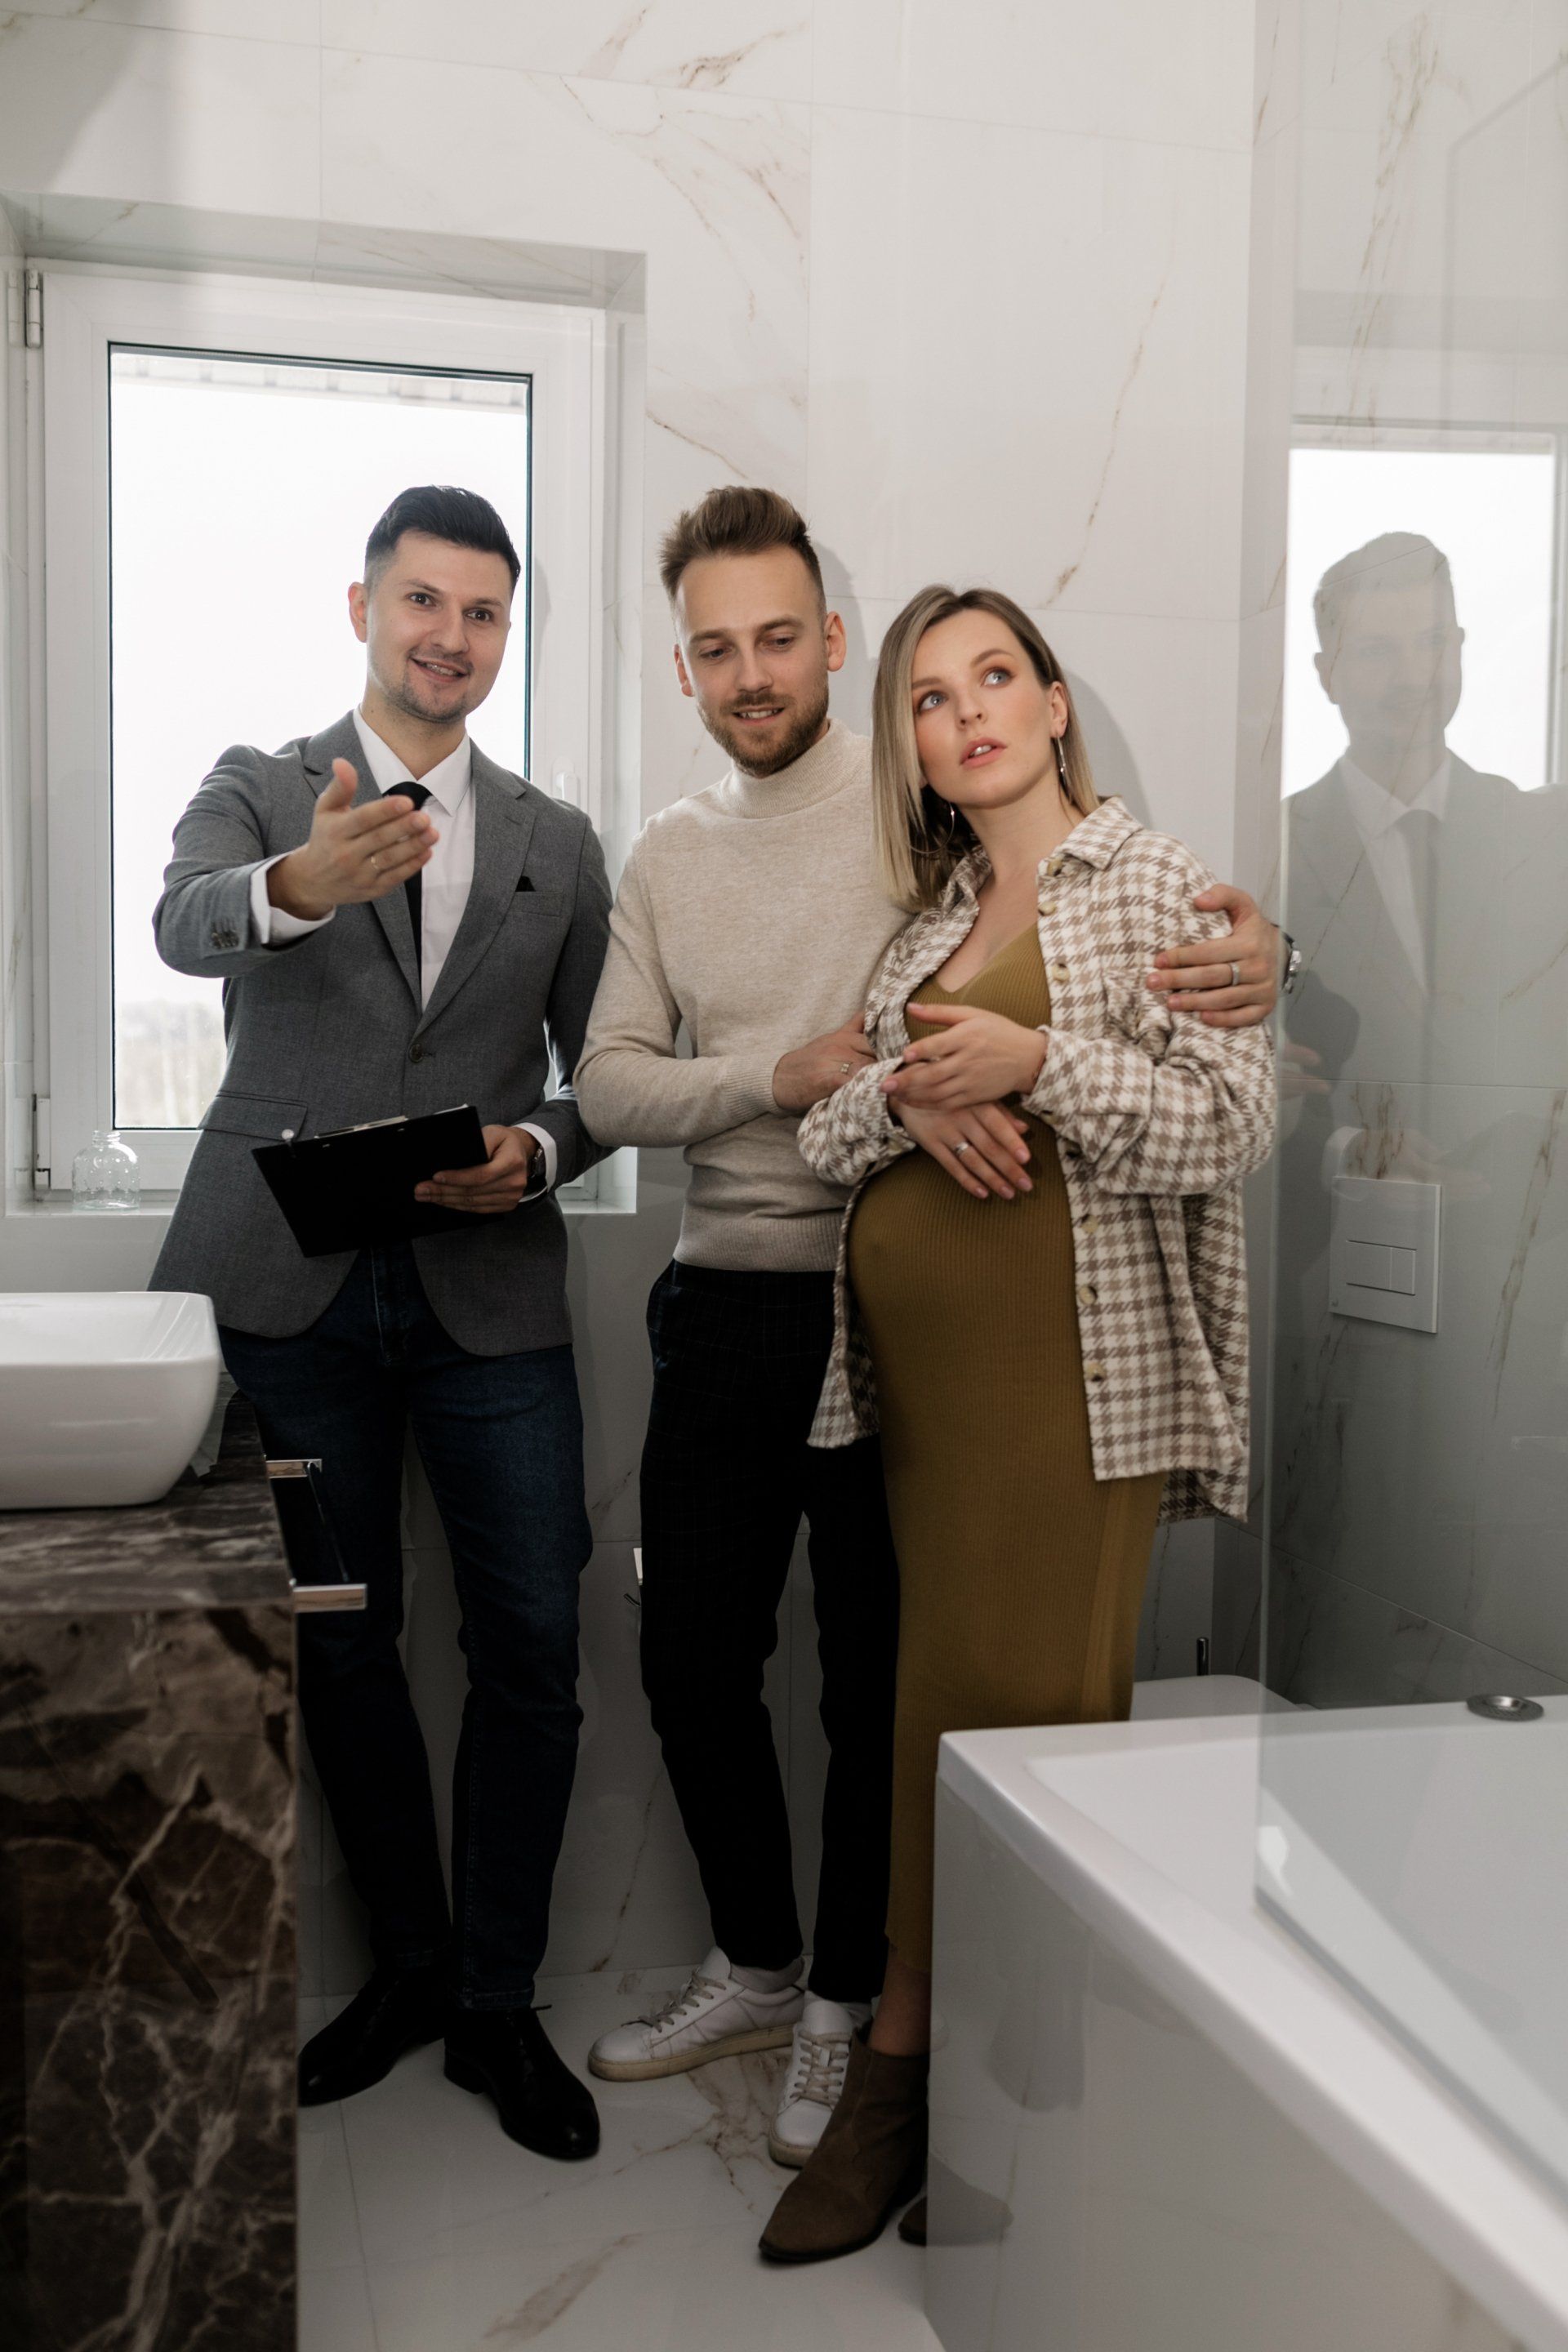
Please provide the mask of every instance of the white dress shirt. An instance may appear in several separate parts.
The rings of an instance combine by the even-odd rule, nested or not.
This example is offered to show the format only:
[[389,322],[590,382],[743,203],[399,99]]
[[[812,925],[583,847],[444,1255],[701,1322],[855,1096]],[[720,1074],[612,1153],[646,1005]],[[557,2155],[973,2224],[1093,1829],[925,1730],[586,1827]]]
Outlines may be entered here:
[[1401,820],[1416,812],[1428,813],[1441,821],[1446,814],[1451,777],[1451,758],[1447,752],[1424,789],[1407,803],[1360,769],[1347,754],[1340,761],[1340,772],[1356,826],[1362,837],[1394,932],[1415,974],[1424,990],[1431,985],[1427,910],[1418,907],[1412,865],[1409,830],[1400,832]]
[[[429,791],[426,807],[439,835],[422,874],[420,964],[422,1003],[428,1002],[452,945],[468,900],[474,867],[475,815],[471,780],[471,742],[465,733],[456,749],[418,780]],[[266,947],[284,946],[329,922],[333,915],[313,919],[300,919],[271,904],[265,876],[279,859],[274,856],[256,867],[251,885],[251,915],[258,942]],[[364,759],[377,790],[384,795],[414,782],[413,773],[356,709],[353,716]],[[545,1130],[526,1121],[516,1123],[541,1145],[546,1192],[554,1186],[557,1163],[556,1139]]]

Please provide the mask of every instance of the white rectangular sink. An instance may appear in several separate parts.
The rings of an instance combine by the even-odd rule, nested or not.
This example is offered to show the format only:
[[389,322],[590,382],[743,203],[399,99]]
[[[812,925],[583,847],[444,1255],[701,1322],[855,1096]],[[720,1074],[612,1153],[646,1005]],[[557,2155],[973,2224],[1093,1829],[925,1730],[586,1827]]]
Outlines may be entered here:
[[189,1462],[211,1416],[222,1362],[211,1300],[195,1294],[128,1292],[0,1294],[0,1509],[101,1507],[151,1502],[164,1495]]

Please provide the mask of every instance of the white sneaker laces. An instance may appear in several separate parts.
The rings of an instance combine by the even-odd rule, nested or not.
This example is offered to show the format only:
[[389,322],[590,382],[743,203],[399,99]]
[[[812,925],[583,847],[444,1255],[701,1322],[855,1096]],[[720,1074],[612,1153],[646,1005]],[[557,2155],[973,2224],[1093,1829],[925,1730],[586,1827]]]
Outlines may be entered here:
[[722,1992],[725,1989],[719,1980],[704,1976],[700,1969],[694,1969],[683,1988],[676,1993],[658,2011],[644,2014],[639,2021],[654,2030],[683,2022],[689,2012],[695,2015],[714,1994]]
[[799,2032],[795,2063],[785,2097],[821,2104],[830,2109],[836,2105],[844,2087],[851,2039],[848,2035],[819,2035]]

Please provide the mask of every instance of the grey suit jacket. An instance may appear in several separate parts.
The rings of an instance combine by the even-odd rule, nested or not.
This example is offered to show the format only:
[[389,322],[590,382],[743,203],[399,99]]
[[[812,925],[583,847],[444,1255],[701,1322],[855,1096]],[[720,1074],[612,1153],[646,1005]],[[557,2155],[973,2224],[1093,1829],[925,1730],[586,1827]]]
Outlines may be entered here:
[[[300,1138],[404,1112],[415,1116],[472,1101],[486,1125],[531,1121],[552,1133],[563,1182],[604,1155],[584,1129],[571,1084],[605,950],[610,895],[601,849],[588,820],[472,750],[476,865],[468,906],[428,1003],[421,1009],[409,908],[402,888],[374,903],[342,906],[327,925],[284,947],[258,944],[250,918],[251,877],[259,862],[302,845],[336,757],[360,772],[355,806],[376,796],[351,715],[271,754],[241,745],[226,751],[181,818],[153,925],[160,955],[177,971],[222,979],[227,1058],[153,1278],[153,1287],[208,1294],[222,1323],[265,1337],[299,1334],[324,1312],[349,1273],[353,1255],[305,1258],[256,1167],[252,1149],[291,1128]],[[552,1196],[415,1244],[419,1272],[434,1312],[459,1347],[487,1356],[557,1345],[569,1340],[564,1221]],[[563,1080],[547,1097],[552,1055]]]

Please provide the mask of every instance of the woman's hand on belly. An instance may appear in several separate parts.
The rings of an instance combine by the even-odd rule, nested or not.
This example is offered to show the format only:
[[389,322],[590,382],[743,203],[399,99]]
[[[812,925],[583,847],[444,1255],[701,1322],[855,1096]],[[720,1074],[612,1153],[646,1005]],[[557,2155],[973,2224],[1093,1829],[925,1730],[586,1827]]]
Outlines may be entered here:
[[927,1004],[910,1006],[910,1019],[939,1027],[941,1034],[911,1044],[904,1054],[902,1066],[883,1082],[883,1091],[900,1112],[906,1105],[951,1112],[999,1101],[1012,1094],[1026,1094],[1035,1087],[1047,1056],[1047,1038],[1044,1031],[1025,1026],[977,1006]]
[[1029,1158],[1026,1121],[995,1103],[948,1112],[922,1108],[895,1101],[890,1113],[921,1149],[926,1152],[967,1192],[983,1199],[993,1193],[1008,1200],[1034,1188],[1026,1172]]

